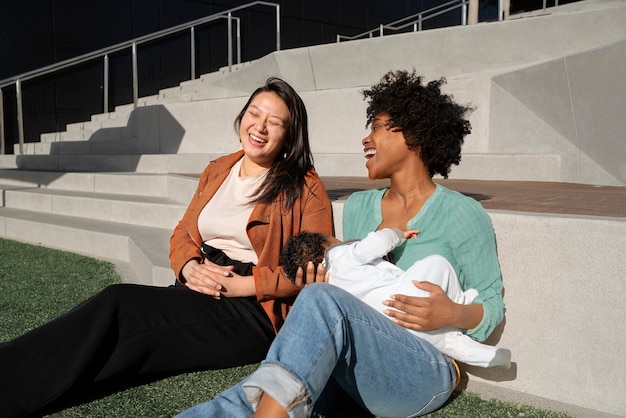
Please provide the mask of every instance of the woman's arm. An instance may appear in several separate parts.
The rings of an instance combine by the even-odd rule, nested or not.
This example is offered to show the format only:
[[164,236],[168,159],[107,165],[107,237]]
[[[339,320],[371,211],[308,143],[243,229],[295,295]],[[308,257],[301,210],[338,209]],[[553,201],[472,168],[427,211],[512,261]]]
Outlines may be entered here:
[[204,197],[209,175],[214,169],[215,163],[210,163],[201,174],[199,180],[196,190],[183,216],[176,226],[170,238],[170,250],[169,255],[170,261],[170,265],[178,280],[185,285],[187,281],[187,276],[190,272],[189,267],[185,272],[184,269],[193,259],[196,263],[202,262],[202,255],[200,251],[202,240],[197,226],[199,214],[203,206],[208,200]]
[[430,297],[414,297],[406,295],[393,295],[391,300],[382,301],[386,306],[391,307],[384,312],[400,325],[412,330],[425,331],[434,330],[450,326],[466,330],[475,328],[481,323],[484,311],[481,304],[464,305],[453,302],[439,286],[428,282],[414,282],[415,286],[430,293]]

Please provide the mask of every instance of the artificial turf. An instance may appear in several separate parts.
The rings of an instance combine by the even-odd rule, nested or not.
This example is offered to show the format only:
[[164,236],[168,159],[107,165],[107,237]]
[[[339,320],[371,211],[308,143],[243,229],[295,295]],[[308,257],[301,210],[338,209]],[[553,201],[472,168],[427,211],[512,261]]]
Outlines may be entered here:
[[[108,285],[121,282],[112,263],[93,258],[0,238],[0,316],[2,324],[0,328],[0,342],[5,342],[63,313]],[[187,373],[129,387],[110,389],[89,399],[74,399],[50,412],[49,417],[170,417],[196,404],[209,400],[218,393],[231,386],[256,369],[257,364],[229,369]],[[433,417],[465,418],[470,417],[520,417],[565,418],[567,414],[496,400],[485,400],[472,393],[462,392],[454,394],[445,406],[428,416]],[[346,418],[371,417],[366,412],[354,406],[349,406],[326,416],[330,418]]]

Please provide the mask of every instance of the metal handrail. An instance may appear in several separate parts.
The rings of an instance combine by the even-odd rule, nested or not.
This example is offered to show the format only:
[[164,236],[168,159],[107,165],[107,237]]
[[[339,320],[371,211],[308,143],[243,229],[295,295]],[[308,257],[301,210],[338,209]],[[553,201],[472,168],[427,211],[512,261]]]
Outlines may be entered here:
[[[392,30],[400,30],[413,25],[413,31],[417,32],[422,30],[422,23],[427,20],[456,9],[462,8],[461,17],[461,25],[467,25],[467,6],[470,0],[453,0],[418,13],[387,24],[381,24],[377,28],[352,36],[348,36],[337,34],[336,41],[338,44],[342,40],[354,40],[366,36],[372,38],[376,32],[382,37],[385,29]],[[438,10],[448,6],[452,6],[442,10]],[[403,22],[410,21],[407,23]]]
[[104,63],[103,98],[104,113],[108,111],[109,69],[109,55],[126,49],[130,48],[132,56],[133,90],[133,104],[137,106],[138,98],[137,51],[138,45],[156,40],[185,30],[190,30],[191,38],[191,79],[195,79],[195,27],[219,19],[228,19],[228,71],[232,72],[233,59],[232,20],[236,21],[237,51],[237,63],[241,63],[240,19],[232,16],[234,12],[259,5],[274,7],[276,11],[276,51],[280,50],[280,4],[261,1],[255,1],[222,12],[159,31],[105,48],[101,49],[5,79],[0,80],[0,155],[4,155],[5,151],[4,120],[2,88],[15,85],[16,93],[19,145],[20,153],[23,153],[24,136],[22,106],[22,82],[79,65],[97,58],[102,58]]

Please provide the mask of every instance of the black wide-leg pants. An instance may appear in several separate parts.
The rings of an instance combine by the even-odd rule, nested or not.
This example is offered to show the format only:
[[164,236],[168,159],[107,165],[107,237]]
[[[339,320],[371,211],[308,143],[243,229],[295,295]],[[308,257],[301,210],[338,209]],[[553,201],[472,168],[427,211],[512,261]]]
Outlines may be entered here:
[[259,303],[253,298],[222,298],[218,300],[180,286],[164,287],[120,284],[110,286],[65,314],[14,340],[0,345],[0,413],[1,417],[24,416],[45,407],[64,394],[77,389],[83,390],[97,384],[129,381],[195,370],[219,369],[260,362],[265,356],[274,337],[273,327]]

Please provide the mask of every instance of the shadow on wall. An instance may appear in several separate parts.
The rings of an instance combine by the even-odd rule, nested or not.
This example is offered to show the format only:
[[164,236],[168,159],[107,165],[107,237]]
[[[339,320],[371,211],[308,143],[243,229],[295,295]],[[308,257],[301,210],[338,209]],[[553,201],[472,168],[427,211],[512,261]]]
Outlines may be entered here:
[[17,160],[18,169],[66,172],[103,172],[122,171],[129,172],[136,171],[137,165],[142,154],[177,154],[186,131],[183,127],[163,105],[155,105],[136,108],[130,114],[126,126],[103,128],[97,130],[86,140],[64,141],[54,142],[50,144],[49,154],[31,155],[18,155]]

